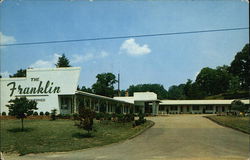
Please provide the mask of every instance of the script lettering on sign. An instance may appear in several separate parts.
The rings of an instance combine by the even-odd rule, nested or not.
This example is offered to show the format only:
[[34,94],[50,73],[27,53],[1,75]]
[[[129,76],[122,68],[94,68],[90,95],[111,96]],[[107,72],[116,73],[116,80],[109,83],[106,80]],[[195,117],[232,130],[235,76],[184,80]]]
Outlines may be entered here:
[[21,95],[24,94],[51,94],[60,93],[61,91],[59,86],[53,86],[53,82],[47,81],[45,85],[44,85],[42,81],[40,81],[38,87],[23,87],[20,85],[18,85],[17,87],[16,82],[11,82],[6,85],[10,87],[10,96],[12,96],[15,92],[19,92],[17,93]]

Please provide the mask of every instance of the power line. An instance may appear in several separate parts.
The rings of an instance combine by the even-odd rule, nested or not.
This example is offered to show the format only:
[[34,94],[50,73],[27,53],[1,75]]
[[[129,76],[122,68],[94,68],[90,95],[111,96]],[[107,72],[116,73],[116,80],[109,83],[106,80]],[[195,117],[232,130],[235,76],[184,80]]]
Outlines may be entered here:
[[240,28],[226,28],[222,29],[206,30],[191,31],[179,32],[160,33],[155,34],[151,34],[133,35],[123,36],[105,37],[101,37],[93,38],[81,39],[63,40],[48,41],[32,42],[17,43],[5,44],[0,44],[0,46],[11,46],[28,45],[46,44],[63,43],[77,42],[86,41],[90,41],[107,40],[119,39],[132,38],[150,37],[163,36],[177,35],[184,34],[194,34],[199,33],[216,32],[228,31],[241,30],[245,30],[250,28],[248,27],[244,27]]

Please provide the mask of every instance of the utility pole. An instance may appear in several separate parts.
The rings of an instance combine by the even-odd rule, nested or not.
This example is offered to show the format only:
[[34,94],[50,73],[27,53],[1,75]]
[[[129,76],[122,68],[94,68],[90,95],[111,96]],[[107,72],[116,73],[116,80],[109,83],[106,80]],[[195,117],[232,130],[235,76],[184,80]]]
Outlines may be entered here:
[[120,94],[120,73],[118,73],[118,97],[122,96]]

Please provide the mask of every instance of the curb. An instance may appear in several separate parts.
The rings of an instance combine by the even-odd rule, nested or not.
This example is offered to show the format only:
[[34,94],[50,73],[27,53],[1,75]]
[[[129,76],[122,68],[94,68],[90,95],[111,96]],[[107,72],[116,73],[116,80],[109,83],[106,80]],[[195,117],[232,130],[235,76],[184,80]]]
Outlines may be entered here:
[[213,119],[208,116],[202,116],[204,117],[219,125],[225,127],[230,128],[237,131],[250,135],[250,133],[247,132],[234,127],[224,124]]
[[151,124],[139,132],[132,136],[127,139],[132,139],[140,135],[146,131],[150,128],[155,125],[155,122],[148,120],[146,121],[149,121]]

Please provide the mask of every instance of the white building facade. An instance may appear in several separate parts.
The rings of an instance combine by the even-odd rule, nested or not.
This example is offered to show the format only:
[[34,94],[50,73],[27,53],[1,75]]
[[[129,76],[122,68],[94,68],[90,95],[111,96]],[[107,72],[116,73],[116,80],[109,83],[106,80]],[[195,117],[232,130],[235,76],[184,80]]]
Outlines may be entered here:
[[37,101],[37,105],[38,111],[49,111],[49,112],[53,109],[59,110],[59,95],[74,95],[76,90],[80,74],[80,67],[71,67],[69,68],[61,68],[39,69],[27,69],[26,73],[26,77],[18,78],[0,78],[1,92],[1,112],[8,112],[8,108],[6,106],[9,100],[21,97],[25,97],[28,99]]

